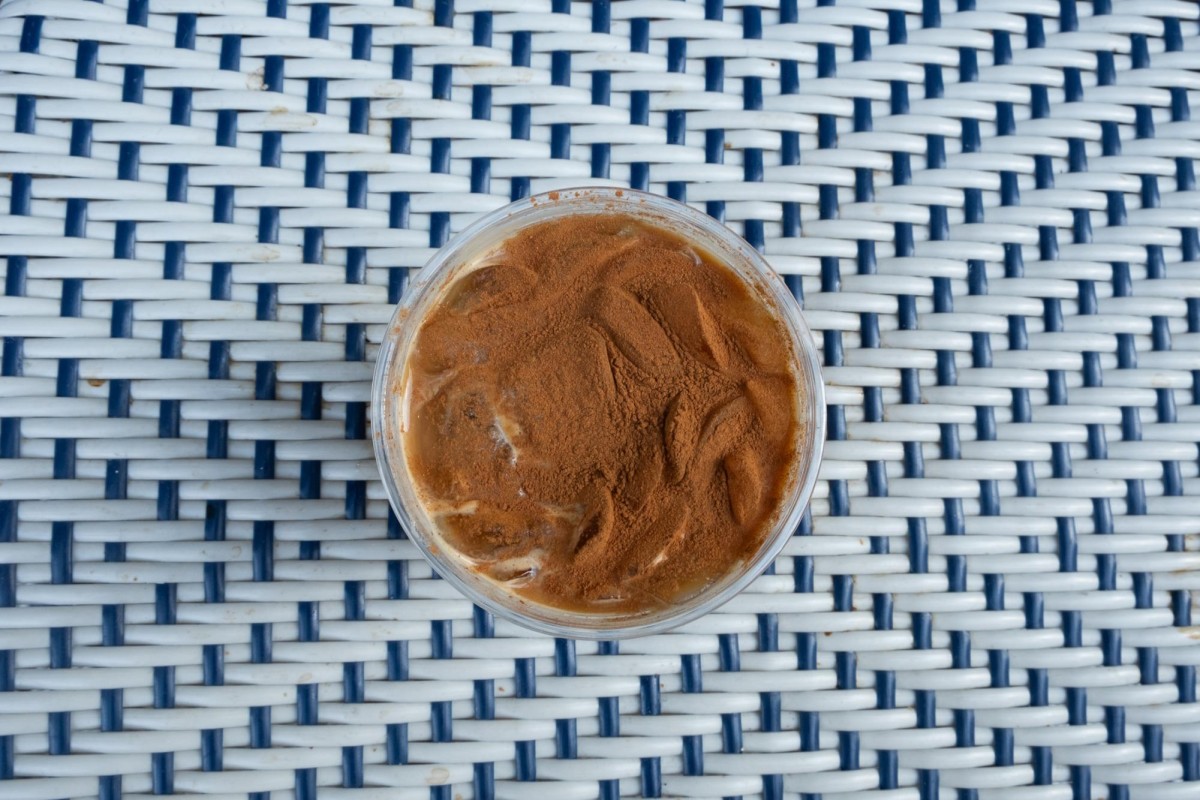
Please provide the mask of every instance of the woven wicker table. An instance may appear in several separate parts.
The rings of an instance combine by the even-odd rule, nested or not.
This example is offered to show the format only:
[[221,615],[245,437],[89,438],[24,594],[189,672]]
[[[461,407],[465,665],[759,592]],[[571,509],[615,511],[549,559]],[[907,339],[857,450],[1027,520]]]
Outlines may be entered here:
[[[0,310],[0,798],[19,800],[197,795],[262,800],[704,797],[913,800],[1164,800],[1200,798],[1200,728],[1192,604],[1200,583],[1200,204],[1194,161],[1200,154],[1200,6],[1181,0],[859,0],[836,4],[427,0],[413,5],[267,0],[8,0],[0,9],[0,260],[6,275]],[[533,191],[606,182],[657,191],[706,209],[763,250],[793,288],[823,346],[831,438],[811,512],[771,571],[726,607],[671,635],[596,645],[538,637],[489,618],[438,580],[390,516],[371,454],[366,400],[376,344],[409,273],[475,215]]]

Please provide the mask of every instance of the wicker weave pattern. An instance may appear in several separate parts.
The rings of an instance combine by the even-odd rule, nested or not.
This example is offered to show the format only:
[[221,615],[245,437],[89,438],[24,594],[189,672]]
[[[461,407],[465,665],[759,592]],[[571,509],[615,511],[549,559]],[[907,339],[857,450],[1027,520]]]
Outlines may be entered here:
[[[6,274],[0,317],[0,797],[25,800],[182,794],[281,800],[690,797],[916,800],[1167,800],[1200,797],[1200,711],[1192,592],[1199,589],[1200,291],[1200,126],[1188,117],[1200,99],[1200,6],[1183,0],[856,0],[839,4],[522,0],[352,4],[248,0],[9,0],[0,9],[0,263]],[[371,456],[366,406],[374,348],[408,273],[475,215],[532,191],[609,182],[662,192],[705,208],[763,249],[803,302],[824,349],[832,434],[811,514],[772,571],[725,608],[670,636],[598,645],[544,639],[492,621],[436,579],[390,518]]]

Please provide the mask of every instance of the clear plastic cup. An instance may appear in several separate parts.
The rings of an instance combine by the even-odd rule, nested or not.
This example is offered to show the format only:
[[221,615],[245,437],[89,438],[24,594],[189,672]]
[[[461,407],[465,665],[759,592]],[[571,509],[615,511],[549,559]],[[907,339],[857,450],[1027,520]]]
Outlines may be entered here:
[[[582,639],[612,639],[661,633],[714,610],[748,586],[777,555],[798,526],[816,481],[825,435],[825,401],[817,348],[795,299],[782,280],[747,242],[707,215],[665,197],[624,189],[584,187],[532,196],[482,216],[441,249],[412,279],[388,326],[378,356],[372,390],[373,445],[387,495],[402,527],[436,571],[469,599],[499,617],[545,634]],[[666,607],[633,612],[593,613],[567,610],[529,600],[473,570],[442,537],[430,517],[407,468],[404,431],[408,426],[408,355],[426,314],[439,303],[448,288],[485,254],[526,226],[567,215],[624,213],[674,232],[733,269],[776,315],[789,335],[797,384],[797,458],[788,476],[784,499],[769,520],[769,529],[753,556],[728,565],[728,570],[701,588]]]

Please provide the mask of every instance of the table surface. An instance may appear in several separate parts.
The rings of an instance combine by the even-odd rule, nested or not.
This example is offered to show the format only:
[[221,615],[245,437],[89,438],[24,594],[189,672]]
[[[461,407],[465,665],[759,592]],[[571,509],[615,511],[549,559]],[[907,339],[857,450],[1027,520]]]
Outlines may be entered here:
[[[1179,0],[857,0],[845,3],[422,1],[413,5],[272,0],[9,0],[0,10],[0,256],[6,279],[0,307],[0,797],[25,800],[191,794],[263,800],[688,797],[991,800],[1171,799],[1200,797],[1200,725],[1192,603],[1200,586],[1200,236],[1194,159],[1200,155],[1200,6]],[[410,271],[478,214],[531,192],[584,184],[632,185],[688,201],[743,233],[789,281],[823,349],[830,439],[811,511],[771,571],[722,609],[668,636],[596,644],[537,637],[480,612],[435,576],[390,516],[369,446],[368,385],[378,341]]]

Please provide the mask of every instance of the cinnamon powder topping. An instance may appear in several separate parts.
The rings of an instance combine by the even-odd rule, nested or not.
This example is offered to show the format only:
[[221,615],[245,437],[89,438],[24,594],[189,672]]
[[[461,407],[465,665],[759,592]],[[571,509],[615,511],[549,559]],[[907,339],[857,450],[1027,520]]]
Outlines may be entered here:
[[755,292],[728,267],[666,230],[621,214],[562,217],[523,229],[454,283],[421,325],[408,366],[413,391],[405,452],[415,484],[445,543],[482,573],[533,601],[581,612],[634,612],[670,604],[721,576],[758,550],[782,499],[797,452],[797,385],[787,331]]

